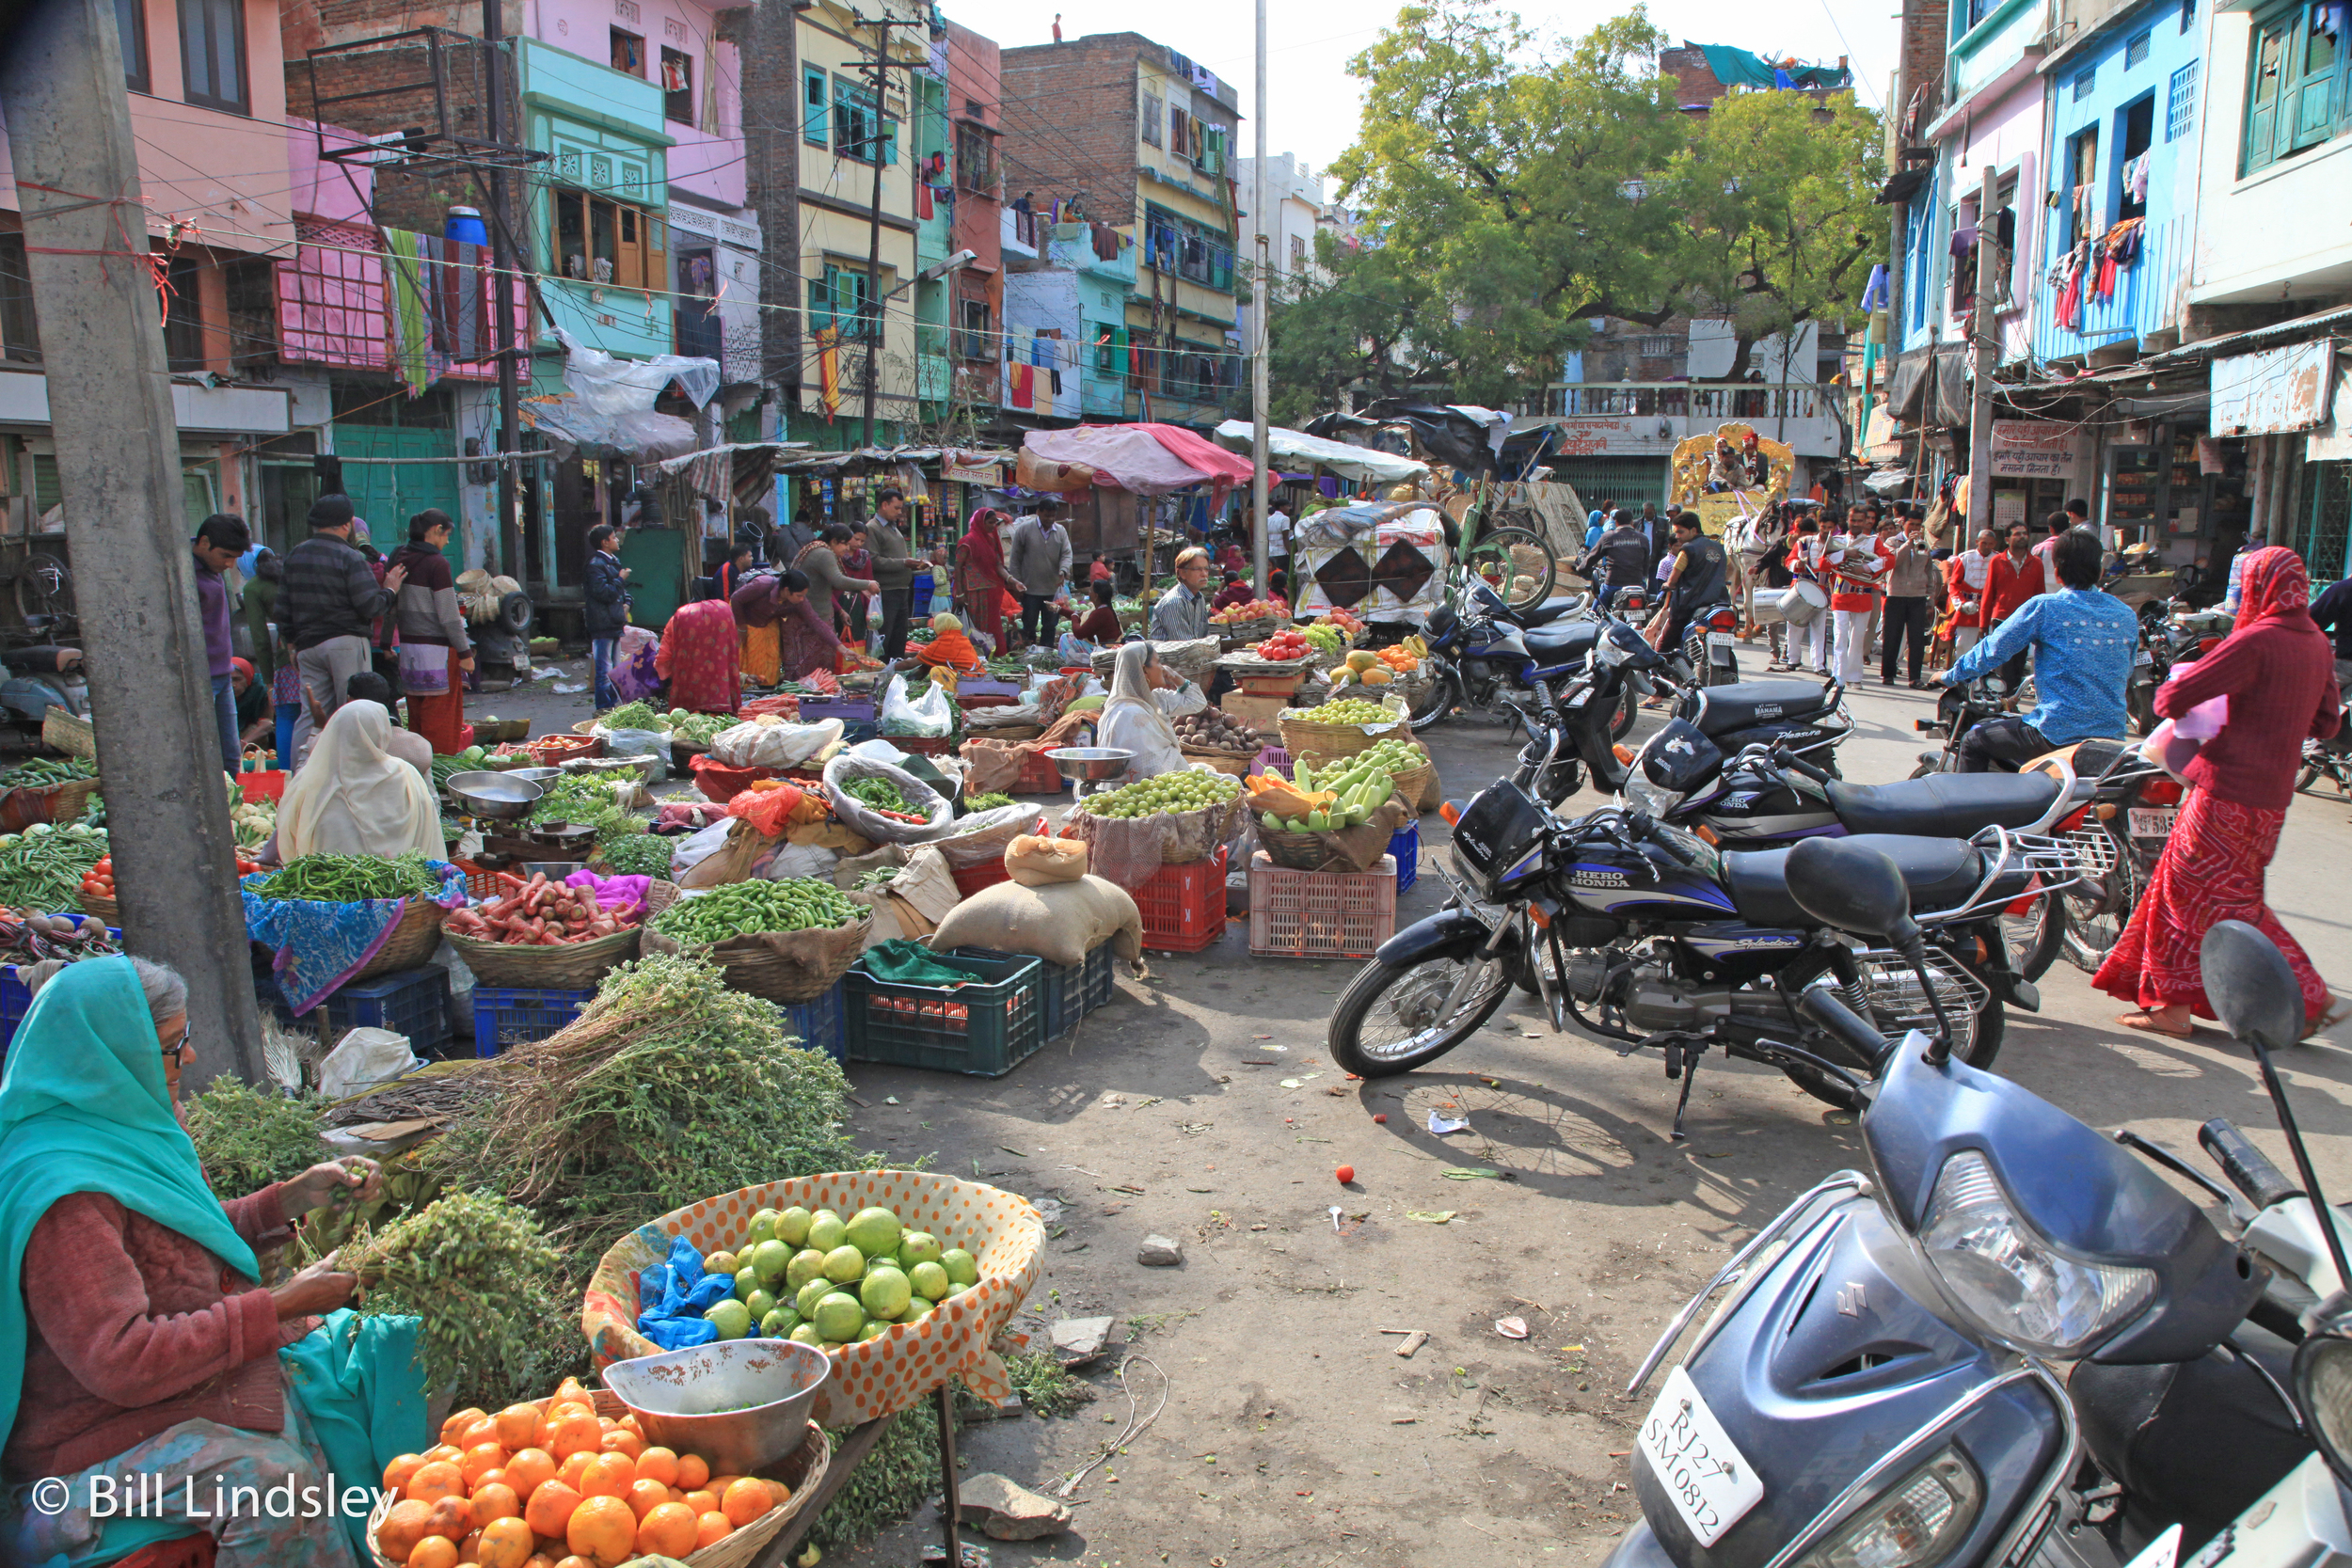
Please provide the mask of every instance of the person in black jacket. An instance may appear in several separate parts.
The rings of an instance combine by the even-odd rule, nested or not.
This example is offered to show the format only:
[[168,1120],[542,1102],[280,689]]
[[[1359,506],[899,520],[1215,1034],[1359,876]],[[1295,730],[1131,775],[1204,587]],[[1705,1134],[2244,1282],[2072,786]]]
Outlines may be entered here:
[[318,727],[342,705],[350,675],[369,669],[373,621],[392,606],[407,574],[394,566],[380,578],[353,542],[355,512],[347,496],[330,493],[319,498],[310,509],[310,536],[288,553],[276,607],[282,633],[294,649],[299,683],[317,699],[317,717],[307,700],[294,721],[294,748],[298,757]]
[[1629,508],[1616,510],[1611,527],[1579,563],[1578,573],[1593,581],[1597,594],[1603,603],[1618,589],[1646,584],[1653,563],[1650,545]]
[[612,665],[617,654],[617,640],[628,623],[629,596],[626,588],[630,569],[621,566],[617,557],[624,531],[613,525],[600,524],[589,531],[590,552],[584,587],[584,628],[591,644],[595,709],[599,712],[618,705],[618,697],[611,680]]

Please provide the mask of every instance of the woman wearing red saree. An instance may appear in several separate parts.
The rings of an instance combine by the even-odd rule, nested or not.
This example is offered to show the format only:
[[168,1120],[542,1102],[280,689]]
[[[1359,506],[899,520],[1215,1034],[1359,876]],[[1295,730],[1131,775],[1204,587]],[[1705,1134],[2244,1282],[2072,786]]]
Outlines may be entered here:
[[656,657],[656,672],[669,682],[671,705],[699,712],[732,713],[741,705],[738,619],[729,599],[709,599],[684,605],[673,614],[661,636]]
[[2331,646],[2309,616],[2305,564],[2292,549],[2271,546],[2246,556],[2241,579],[2241,607],[2233,631],[2214,651],[2176,673],[2154,695],[2155,712],[2172,720],[2218,696],[2230,699],[2225,728],[2188,764],[2185,775],[2191,787],[2151,880],[2120,941],[2093,979],[2095,987],[2139,1007],[2116,1021],[2124,1027],[2185,1038],[2192,1033],[2191,1016],[2216,1017],[2201,986],[2200,950],[2204,934],[2216,922],[2234,918],[2256,926],[2279,946],[2300,982],[2309,1029],[2333,1022],[2327,984],[2265,902],[2265,877],[2285,817],[2305,736],[2331,736],[2343,721]]
[[971,626],[987,634],[995,652],[1004,652],[1002,604],[1009,588],[1005,578],[1003,551],[999,534],[1004,515],[987,507],[974,510],[959,546],[958,566],[960,591],[958,596]]

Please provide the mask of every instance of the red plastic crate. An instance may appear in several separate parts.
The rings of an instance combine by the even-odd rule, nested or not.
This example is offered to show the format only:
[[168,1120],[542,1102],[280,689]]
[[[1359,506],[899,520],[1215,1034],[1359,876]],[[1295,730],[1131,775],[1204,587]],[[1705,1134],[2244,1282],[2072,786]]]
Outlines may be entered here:
[[1018,795],[1058,794],[1068,790],[1070,783],[1041,750],[1025,754],[1020,776],[1010,793]]
[[1249,953],[1254,957],[1328,958],[1369,958],[1394,931],[1398,876],[1394,859],[1385,855],[1372,869],[1361,873],[1310,872],[1277,867],[1263,849],[1254,855],[1250,869]]
[[951,867],[951,873],[961,895],[967,898],[992,885],[1011,879],[1002,857],[967,867]]
[[1222,938],[1226,926],[1226,851],[1221,846],[1211,858],[1181,864],[1165,864],[1133,895],[1143,922],[1143,946],[1152,951],[1186,953],[1203,950]]

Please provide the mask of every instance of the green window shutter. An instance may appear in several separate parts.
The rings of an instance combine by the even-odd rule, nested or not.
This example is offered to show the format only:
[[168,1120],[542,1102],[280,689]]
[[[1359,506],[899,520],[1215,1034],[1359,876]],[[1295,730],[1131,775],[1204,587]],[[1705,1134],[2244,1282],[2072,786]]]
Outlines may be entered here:
[[829,143],[829,90],[827,74],[822,69],[809,68],[804,72],[803,136],[812,145],[822,147]]
[[2277,24],[2258,26],[2249,65],[2245,137],[2244,172],[2249,174],[2268,166],[2278,154],[2279,104],[2283,91],[2280,80],[2287,40],[2285,26]]
[[832,325],[833,317],[832,283],[833,270],[829,266],[823,278],[812,277],[808,280],[808,324],[811,332]]
[[32,488],[36,514],[43,515],[62,502],[62,490],[56,459],[53,455],[30,454]]
[[898,162],[898,134],[899,128],[897,123],[887,121],[877,110],[877,118],[882,121],[881,135],[882,147],[882,162],[889,166],[895,166]]
[[2334,127],[2340,41],[2333,33],[2323,29],[2319,6],[2300,8],[2291,42],[2298,77],[2296,88],[2296,111],[2290,145],[2296,150],[2328,139]]

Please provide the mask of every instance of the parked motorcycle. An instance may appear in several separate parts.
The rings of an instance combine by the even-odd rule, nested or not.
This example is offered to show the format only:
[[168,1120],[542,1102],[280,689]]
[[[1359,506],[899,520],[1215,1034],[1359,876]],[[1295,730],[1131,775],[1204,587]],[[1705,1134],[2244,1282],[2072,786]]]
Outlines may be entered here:
[[[2107,1138],[2022,1088],[1959,1061],[1942,1031],[1873,1041],[1844,998],[1821,983],[1802,993],[1797,1009],[1813,1027],[1883,1053],[1862,1133],[1871,1170],[1834,1174],[1764,1227],[1670,1323],[1627,1390],[1638,1392],[1720,1290],[1730,1287],[1637,1429],[1633,1485],[1645,1517],[1621,1538],[1609,1568],[1756,1568],[1794,1563],[1879,1568],[2113,1568],[2176,1526],[2175,1544],[2194,1549],[2247,1513],[2302,1465],[2318,1432],[2330,1461],[2352,1453],[2352,1350],[2321,1335],[2296,1354],[2302,1313],[2350,1274],[2267,1053],[2302,1033],[2301,995],[2278,951],[2249,927],[2225,921],[2206,938],[2202,972],[2217,1014],[2256,1053],[2296,1160],[2301,1185],[2288,1182],[2227,1122],[2208,1122],[2203,1137],[2237,1195],[2128,1131]],[[1871,931],[1915,960],[1926,955],[1898,867],[1853,839],[1814,841],[1790,853],[1789,895],[1816,921]],[[2126,1150],[2144,1153],[2227,1205],[2233,1236]],[[2260,1558],[2265,1568],[2305,1568],[2329,1553]],[[2325,1537],[2344,1552],[2343,1514]]]
[[2117,943],[2153,872],[2186,794],[2183,784],[2122,739],[2097,738],[2065,747],[2027,763],[2026,772],[2051,777],[2061,784],[2074,807],[2048,829],[2073,850],[2080,875],[2070,888],[2036,896],[2036,910],[2020,912],[2024,923],[2039,927],[2037,940],[2086,973],[2095,973]]
[[1740,675],[1736,654],[1738,616],[1728,600],[1722,600],[1695,610],[1685,633],[1682,655],[1701,686],[1713,687],[1738,683]]
[[[1950,1014],[1964,1059],[1988,1067],[2002,1044],[2005,1002],[2038,1010],[2034,988],[2009,971],[1994,917],[2038,878],[2061,881],[2066,863],[2054,845],[1991,828],[1975,842],[1894,837],[1861,838],[1898,863],[1928,939],[1928,958],[1915,967],[1799,910],[1788,893],[1788,849],[1728,854],[1638,808],[1605,807],[1575,822],[1555,816],[1515,778],[1494,782],[1461,808],[1444,808],[1453,825],[1449,904],[1385,942],[1341,996],[1327,1035],[1335,1063],[1367,1079],[1409,1071],[1446,1053],[1486,1022],[1517,984],[1539,997],[1554,1029],[1662,1051],[1669,1078],[1683,1082],[1674,1124],[1678,1138],[1693,1074],[1708,1047],[1779,1068],[1806,1091],[1837,1106],[1856,1106],[1876,1057],[1799,1018],[1793,1006],[1805,989],[1827,976],[1858,1012],[1892,1028]],[[1561,730],[1547,724],[1549,745],[1532,768],[1540,777]]]
[[[1465,707],[1494,715],[1534,704],[1548,706],[1558,682],[1586,667],[1601,631],[1643,611],[1648,601],[1645,589],[1618,589],[1596,614],[1583,615],[1581,606],[1564,611],[1563,617],[1527,627],[1513,618],[1503,599],[1484,582],[1472,580],[1459,598],[1433,611],[1423,636],[1427,646],[1422,665],[1430,684],[1407,720],[1416,733],[1436,726]],[[1631,730],[1642,700],[1653,687],[1628,683],[1611,720],[1613,739]]]
[[[2323,777],[2334,784],[2340,798],[2352,793],[2352,717],[2328,740],[2304,739],[2301,765],[2295,788],[2299,792],[2310,792],[2313,784]],[[2352,691],[2352,661],[2337,659],[2335,665],[2340,692]]]

